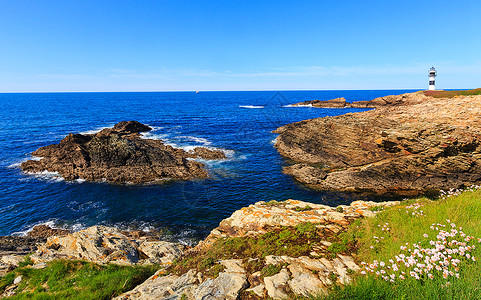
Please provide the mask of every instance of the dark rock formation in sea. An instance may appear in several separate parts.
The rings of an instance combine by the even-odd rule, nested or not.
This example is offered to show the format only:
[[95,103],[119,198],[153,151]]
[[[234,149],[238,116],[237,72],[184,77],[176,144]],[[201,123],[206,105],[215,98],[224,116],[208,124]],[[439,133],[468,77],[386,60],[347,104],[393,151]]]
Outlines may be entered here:
[[290,106],[295,107],[301,107],[306,106],[320,108],[374,108],[386,106],[411,105],[422,101],[424,95],[420,93],[409,93],[407,94],[386,96],[367,101],[363,101],[347,102],[345,98],[339,98],[328,100],[313,100],[301,102],[290,105]]
[[48,237],[56,235],[57,236],[62,236],[67,234],[70,232],[67,230],[59,229],[55,229],[50,227],[46,225],[36,225],[32,230],[28,232],[26,236],[0,236],[0,257],[7,255],[25,255],[32,252],[36,250],[39,243],[44,243]]
[[69,230],[54,228],[49,227],[51,226],[45,225],[38,225],[31,228],[33,229],[26,234],[30,238],[43,239],[47,239],[48,237],[55,236],[62,236],[66,235],[71,232]]
[[320,101],[322,100],[312,100],[293,104],[290,106],[301,106],[299,107],[306,106],[324,108],[344,108],[346,105],[346,100],[343,96],[342,98],[335,98],[335,99]]
[[403,95],[383,97],[385,103],[391,103],[366,112],[308,120],[286,125],[274,131],[279,134],[275,146],[282,155],[296,164],[284,168],[284,172],[291,175],[300,182],[316,189],[355,192],[367,192],[377,194],[412,195],[433,191],[446,190],[481,183],[481,96],[465,96],[446,99],[437,99],[425,96],[421,92]]
[[142,139],[140,133],[151,130],[149,126],[140,123],[136,121],[125,121],[117,124],[112,128],[106,129],[94,134],[75,134],[71,133],[58,144],[54,144],[40,148],[31,154],[42,159],[38,160],[30,160],[21,164],[22,170],[26,172],[40,172],[44,171],[57,172],[67,180],[83,179],[91,181],[104,180],[111,183],[132,183],[137,184],[166,179],[180,179],[185,180],[197,178],[205,178],[209,176],[202,163],[188,159],[190,158],[221,159],[226,158],[222,151],[199,147],[189,152],[164,144],[161,140]]

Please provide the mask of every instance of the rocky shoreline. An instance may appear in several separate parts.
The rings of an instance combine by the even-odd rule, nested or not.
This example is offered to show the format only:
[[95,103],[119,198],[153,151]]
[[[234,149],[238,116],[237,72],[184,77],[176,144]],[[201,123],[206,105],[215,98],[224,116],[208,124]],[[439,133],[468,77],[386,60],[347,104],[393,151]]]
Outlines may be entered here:
[[[73,260],[79,259],[100,264],[112,263],[124,265],[159,264],[160,270],[136,288],[114,299],[265,299],[269,298],[284,299],[295,295],[304,296],[326,293],[332,284],[346,284],[350,282],[350,276],[360,270],[353,256],[349,253],[331,253],[330,247],[354,219],[374,216],[381,208],[397,204],[399,202],[387,202],[381,203],[357,201],[348,206],[332,207],[293,200],[282,201],[258,202],[235,212],[210,233],[208,237],[192,249],[180,244],[162,241],[154,236],[139,232],[122,232],[117,229],[103,226],[94,226],[78,232],[69,233],[44,227],[33,230],[51,235],[45,240],[36,243],[36,249],[29,257],[31,268],[40,269],[45,268],[50,261],[62,259]],[[197,255],[202,258],[212,252],[218,244],[230,239],[256,239],[277,231],[286,232],[299,230],[303,225],[316,234],[309,237],[309,247],[297,254],[242,257],[232,253],[226,253],[211,263],[208,268],[202,269],[195,265],[177,271],[176,267]],[[7,272],[20,266],[26,254],[0,254],[0,271]],[[19,283],[15,283],[5,289],[13,296]],[[219,269],[217,273],[212,273],[212,269]]]
[[110,183],[131,183],[135,184],[146,183],[169,179],[189,180],[199,178],[208,178],[209,174],[202,163],[192,160],[196,158],[211,159],[226,159],[225,153],[219,150],[214,150],[203,147],[197,147],[188,152],[165,144],[159,140],[145,139],[141,138],[141,132],[151,131],[150,127],[135,121],[124,121],[117,124],[112,128],[106,129],[94,134],[70,134],[59,143],[43,147],[33,152],[32,156],[41,158],[37,160],[29,160],[21,164],[21,169],[28,173],[35,173],[47,171],[59,173],[64,179],[69,180],[83,179],[89,181],[106,181]]
[[393,95],[375,98],[375,99],[367,101],[359,101],[349,102],[343,97],[333,99],[329,100],[311,100],[297,103],[289,105],[291,107],[305,107],[328,108],[376,108],[386,106],[392,106],[409,105],[421,103],[423,101],[422,92],[417,92],[415,93],[410,93],[399,95]]
[[275,146],[281,155],[293,162],[282,170],[300,182],[316,189],[351,192],[365,192],[380,195],[406,195],[410,196],[481,184],[481,96],[460,96],[452,98],[436,98],[425,96],[422,92],[395,96],[382,97],[390,99],[388,104],[366,112],[308,120],[286,125],[275,130],[278,135]]

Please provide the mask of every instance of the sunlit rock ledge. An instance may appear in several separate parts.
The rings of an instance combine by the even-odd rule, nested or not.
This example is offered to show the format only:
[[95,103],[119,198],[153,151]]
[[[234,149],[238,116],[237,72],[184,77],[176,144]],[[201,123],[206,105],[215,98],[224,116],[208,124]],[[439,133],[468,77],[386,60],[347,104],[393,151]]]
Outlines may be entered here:
[[[157,264],[161,267],[159,271],[136,288],[115,299],[180,299],[184,294],[187,299],[238,299],[247,293],[256,295],[257,299],[277,298],[282,299],[295,295],[312,295],[326,293],[331,284],[349,284],[351,275],[360,270],[353,256],[349,253],[330,254],[329,249],[336,237],[346,229],[356,218],[371,217],[386,207],[398,204],[400,202],[384,202],[356,201],[348,205],[333,207],[294,200],[281,201],[258,202],[238,210],[212,230],[208,237],[192,249],[180,244],[161,241],[154,237],[137,232],[125,232],[114,228],[102,226],[94,226],[78,232],[70,233],[50,231],[52,235],[30,256],[34,268],[45,268],[47,262],[58,259],[80,259],[101,264],[112,263],[125,265],[148,264]],[[257,238],[269,233],[277,234],[281,230],[293,230],[304,224],[309,224],[316,234],[307,241],[309,248],[300,255],[268,255],[264,257],[237,257],[232,253],[226,253],[214,261],[212,267],[219,266],[221,271],[214,277],[209,270],[199,271],[194,266],[179,274],[169,269],[177,258],[181,263],[183,259],[198,255],[202,257],[211,251],[214,244],[227,238]],[[23,255],[6,255],[0,258],[0,269],[9,270],[18,266],[23,259]],[[277,270],[267,276],[262,276],[260,271],[253,270],[245,263],[258,260],[264,268],[272,268]]]

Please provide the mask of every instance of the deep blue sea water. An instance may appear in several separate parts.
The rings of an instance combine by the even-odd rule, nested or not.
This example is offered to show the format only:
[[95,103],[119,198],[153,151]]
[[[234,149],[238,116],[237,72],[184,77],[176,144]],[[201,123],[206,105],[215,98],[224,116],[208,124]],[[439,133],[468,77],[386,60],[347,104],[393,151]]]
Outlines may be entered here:
[[[413,90],[357,91],[205,92],[99,93],[50,93],[0,94],[0,235],[19,234],[38,224],[44,223],[76,230],[97,224],[102,224],[130,229],[167,228],[173,238],[187,241],[203,237],[222,220],[241,207],[260,201],[295,199],[331,205],[347,204],[353,199],[340,194],[311,191],[280,172],[286,163],[273,147],[276,135],[270,132],[282,125],[307,119],[363,111],[363,109],[331,109],[282,107],[297,102],[316,99],[326,100],[344,96],[349,101],[370,100],[380,96],[405,93]],[[69,182],[50,174],[25,175],[19,168],[19,163],[30,158],[30,153],[40,147],[58,142],[69,133],[92,132],[124,120],[137,120],[156,129],[145,136],[152,138],[158,138],[179,147],[208,146],[227,150],[229,160],[206,162],[212,178],[206,180],[169,182],[161,185],[114,185],[105,183]]]

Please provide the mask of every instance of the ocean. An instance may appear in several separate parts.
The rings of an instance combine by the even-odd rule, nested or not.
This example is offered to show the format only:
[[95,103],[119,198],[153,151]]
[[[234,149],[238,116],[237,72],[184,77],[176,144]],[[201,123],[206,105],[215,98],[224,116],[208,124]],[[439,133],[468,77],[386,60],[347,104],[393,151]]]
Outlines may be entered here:
[[[280,171],[287,163],[274,148],[276,134],[270,132],[283,125],[307,119],[363,111],[367,109],[328,109],[286,106],[293,103],[315,99],[326,100],[344,96],[349,102],[367,100],[382,96],[406,93],[415,90],[344,90],[340,91],[299,91],[199,92],[91,93],[40,93],[0,94],[0,235],[22,235],[34,226],[40,224],[76,230],[99,224],[118,227],[124,229],[161,230],[167,239],[191,244],[204,237],[222,220],[239,208],[261,201],[294,199],[329,205],[349,204],[355,197],[338,193],[313,191],[302,186]],[[136,120],[155,129],[145,134],[145,138],[161,139],[166,143],[186,149],[197,145],[223,149],[228,156],[228,160],[204,161],[212,178],[192,181],[170,181],[163,184],[121,185],[81,181],[66,181],[53,173],[25,174],[19,169],[20,163],[31,158],[30,153],[40,147],[59,142],[69,133],[92,133],[125,120]]]

